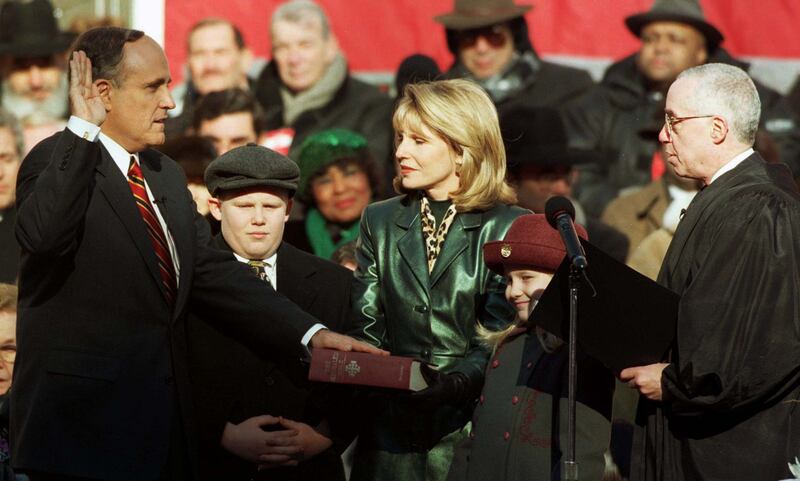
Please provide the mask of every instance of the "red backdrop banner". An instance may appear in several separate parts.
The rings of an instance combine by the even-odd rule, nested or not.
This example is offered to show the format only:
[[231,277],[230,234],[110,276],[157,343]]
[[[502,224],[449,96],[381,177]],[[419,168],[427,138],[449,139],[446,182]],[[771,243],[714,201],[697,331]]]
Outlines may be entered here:
[[[443,68],[453,60],[445,44],[443,28],[433,21],[433,16],[450,11],[454,0],[318,0],[331,19],[332,27],[353,71],[394,71],[404,57],[414,53],[423,53],[436,59]],[[652,0],[538,0],[527,16],[534,45],[541,54],[611,59],[621,57],[635,50],[639,43],[626,29],[623,22],[626,16],[649,9]],[[726,35],[724,46],[735,55],[784,59],[800,59],[800,44],[796,29],[800,22],[800,3],[796,0],[764,0],[760,2],[720,0],[701,0],[709,21]],[[166,0],[165,23],[165,47],[175,80],[179,80],[186,53],[186,35],[192,24],[205,17],[214,16],[229,19],[241,28],[250,47],[258,56],[269,57],[268,20],[281,0]]]

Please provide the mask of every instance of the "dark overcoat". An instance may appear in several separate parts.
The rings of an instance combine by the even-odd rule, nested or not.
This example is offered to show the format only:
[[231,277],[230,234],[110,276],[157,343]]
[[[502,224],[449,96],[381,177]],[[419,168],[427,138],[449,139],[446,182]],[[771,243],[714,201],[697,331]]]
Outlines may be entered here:
[[173,457],[192,459],[194,438],[188,380],[186,330],[188,307],[213,322],[225,325],[252,348],[274,358],[303,356],[302,337],[317,321],[251,274],[251,270],[226,253],[210,248],[208,222],[197,213],[180,166],[153,149],[140,152],[141,168],[173,239],[181,269],[174,307],[166,298],[152,244],[126,179],[100,142],[89,142],[65,129],[37,145],[26,158],[19,172],[17,191],[18,211],[17,236],[22,249],[17,337],[18,347],[11,398],[12,460],[15,468],[77,477],[135,481],[158,478],[168,456],[172,437]]
[[[568,349],[563,345],[553,352],[546,352],[534,330],[517,329],[500,347],[487,367],[485,384],[473,417],[470,436],[458,446],[447,481],[496,481],[561,480],[561,465],[566,454],[567,438]],[[576,455],[581,480],[601,481],[605,469],[604,453],[609,447],[611,410],[614,376],[596,360],[580,354],[578,368]]]
[[[189,359],[200,439],[201,479],[249,480],[256,475],[256,466],[238,458],[224,450],[219,443],[227,421],[236,424],[252,417],[267,414],[306,423],[314,427],[322,420],[325,410],[336,406],[317,404],[326,400],[320,391],[313,399],[311,387],[307,381],[307,367],[297,359],[284,359],[277,362],[266,360],[228,335],[223,326],[216,327],[199,319],[189,325]],[[352,272],[331,262],[299,250],[284,242],[278,248],[276,261],[277,291],[336,331],[343,331],[350,317],[350,295]],[[330,449],[294,467],[267,470],[265,476],[272,480],[345,480],[339,452]],[[226,251],[232,250],[219,234],[211,244]]]

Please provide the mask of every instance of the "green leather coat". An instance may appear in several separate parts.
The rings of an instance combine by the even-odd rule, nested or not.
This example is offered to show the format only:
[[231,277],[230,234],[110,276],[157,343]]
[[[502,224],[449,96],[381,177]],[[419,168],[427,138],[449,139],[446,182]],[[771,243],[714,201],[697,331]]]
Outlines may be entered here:
[[[435,364],[444,372],[461,371],[479,386],[482,381],[489,352],[478,344],[475,335],[477,322],[491,329],[502,328],[514,319],[515,313],[504,297],[505,283],[502,277],[489,270],[483,262],[482,245],[489,241],[502,239],[514,219],[529,212],[514,206],[498,205],[486,211],[459,213],[452,224],[433,270],[429,276],[420,220],[420,201],[416,195],[406,195],[369,205],[362,216],[357,252],[358,265],[352,295],[355,312],[355,327],[350,333],[397,355],[416,357]],[[363,415],[365,427],[359,435],[359,451],[354,464],[353,479],[444,479],[452,455],[452,449],[443,447],[440,441],[455,442],[461,439],[460,431],[470,420],[473,401],[459,406],[444,405],[432,412],[422,412],[407,401],[400,392],[371,396]]]

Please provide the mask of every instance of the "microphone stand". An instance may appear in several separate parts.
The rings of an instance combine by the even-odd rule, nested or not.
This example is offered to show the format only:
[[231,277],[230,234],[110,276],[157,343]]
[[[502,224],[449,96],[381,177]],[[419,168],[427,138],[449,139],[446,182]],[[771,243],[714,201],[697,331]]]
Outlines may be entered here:
[[568,384],[568,435],[566,455],[562,469],[562,481],[578,481],[579,477],[578,464],[576,460],[576,401],[577,379],[577,362],[576,358],[577,344],[577,331],[578,299],[581,269],[571,263],[568,287],[570,304],[569,323]]

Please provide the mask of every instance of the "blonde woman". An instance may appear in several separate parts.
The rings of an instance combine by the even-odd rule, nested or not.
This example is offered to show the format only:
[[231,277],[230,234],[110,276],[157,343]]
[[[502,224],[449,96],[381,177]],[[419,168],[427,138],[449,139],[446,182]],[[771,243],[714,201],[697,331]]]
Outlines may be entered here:
[[440,481],[446,477],[455,444],[464,438],[489,354],[476,338],[477,323],[499,330],[513,320],[514,312],[505,301],[503,277],[489,270],[483,262],[481,247],[487,241],[502,238],[515,218],[528,212],[512,205],[516,200],[512,190],[505,182],[505,155],[495,108],[486,93],[473,83],[461,79],[408,85],[393,117],[399,173],[393,184],[402,195],[367,207],[361,220],[353,301],[356,310],[354,335],[399,355],[417,357],[437,366],[437,370],[428,372],[430,388],[413,396],[389,393],[372,396],[360,414],[363,420],[351,480]]

